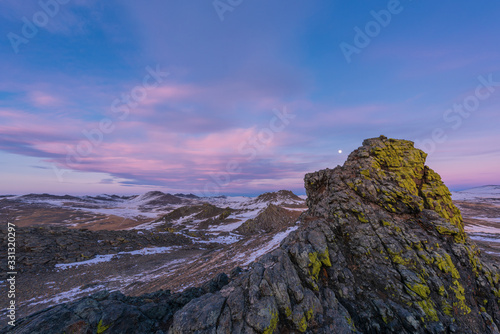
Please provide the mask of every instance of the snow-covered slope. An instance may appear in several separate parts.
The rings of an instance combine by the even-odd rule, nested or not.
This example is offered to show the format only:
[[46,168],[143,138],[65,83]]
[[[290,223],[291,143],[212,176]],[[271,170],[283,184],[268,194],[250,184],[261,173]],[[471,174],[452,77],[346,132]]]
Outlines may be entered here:
[[500,199],[500,185],[488,185],[486,186],[478,187],[456,192],[452,192],[452,199],[458,201],[482,201],[485,199]]

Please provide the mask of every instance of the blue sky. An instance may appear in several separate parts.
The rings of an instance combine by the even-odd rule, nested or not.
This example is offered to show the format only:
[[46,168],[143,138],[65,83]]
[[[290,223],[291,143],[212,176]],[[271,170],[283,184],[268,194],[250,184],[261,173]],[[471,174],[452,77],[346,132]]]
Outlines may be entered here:
[[362,144],[363,139],[381,135],[412,140],[429,154],[428,165],[442,175],[449,188],[457,190],[487,184],[500,184],[500,133],[498,129],[500,94],[499,2],[441,1],[303,1],[299,2],[251,0],[231,1],[105,1],[58,0],[26,1],[5,0],[0,5],[0,58],[0,182],[4,195],[37,192],[62,193],[138,193],[149,190],[206,194],[251,194],[282,189],[303,193],[303,174],[343,163],[350,152]]

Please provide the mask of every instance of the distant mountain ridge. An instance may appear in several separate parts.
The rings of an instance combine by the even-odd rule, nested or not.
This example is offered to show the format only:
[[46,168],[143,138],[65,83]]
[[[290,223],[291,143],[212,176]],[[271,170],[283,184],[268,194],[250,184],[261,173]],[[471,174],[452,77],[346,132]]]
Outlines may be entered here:
[[[121,228],[126,228],[155,219],[182,206],[198,205],[209,203],[221,207],[232,206],[250,208],[265,205],[270,202],[299,207],[304,205],[304,200],[287,190],[266,193],[255,197],[233,196],[200,197],[193,194],[172,194],[159,191],[150,191],[139,195],[123,196],[112,194],[104,194],[91,196],[87,195],[82,196],[41,194],[32,194],[0,197],[0,214],[3,206],[8,207],[10,202],[20,210],[10,210],[10,214],[14,217],[23,212],[22,207],[29,206],[33,217],[20,219],[21,223],[29,225],[37,220],[35,208],[48,217],[52,217],[54,222],[59,221],[75,221],[74,226],[88,228],[87,222],[99,219],[103,220],[110,216],[117,222],[115,228],[120,228],[120,216],[127,225]],[[91,228],[107,228],[102,224],[93,224]],[[76,214],[75,210],[82,212],[83,216]],[[43,224],[47,222],[42,218],[39,223]]]

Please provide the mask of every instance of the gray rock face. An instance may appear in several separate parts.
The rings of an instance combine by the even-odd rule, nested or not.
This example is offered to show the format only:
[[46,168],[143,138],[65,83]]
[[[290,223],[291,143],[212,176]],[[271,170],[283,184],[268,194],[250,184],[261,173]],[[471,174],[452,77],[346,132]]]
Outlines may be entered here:
[[[500,333],[500,269],[482,260],[478,249],[465,234],[459,210],[452,204],[450,194],[438,175],[425,165],[426,154],[414,148],[411,142],[381,137],[367,140],[350,155],[344,166],[307,174],[305,180],[309,210],[301,216],[302,226],[286,238],[278,249],[266,255],[219,290],[214,289],[179,306],[171,318],[155,328],[153,324],[164,314],[155,309],[149,310],[146,304],[123,309],[118,317],[114,310],[116,303],[94,305],[86,299],[68,306],[58,306],[22,320],[18,329],[22,333],[37,333],[36,328],[70,332],[71,326],[80,326],[89,332],[99,332],[98,326],[107,326],[100,333],[156,332],[185,333],[478,333]],[[68,320],[56,322],[57,315]]]

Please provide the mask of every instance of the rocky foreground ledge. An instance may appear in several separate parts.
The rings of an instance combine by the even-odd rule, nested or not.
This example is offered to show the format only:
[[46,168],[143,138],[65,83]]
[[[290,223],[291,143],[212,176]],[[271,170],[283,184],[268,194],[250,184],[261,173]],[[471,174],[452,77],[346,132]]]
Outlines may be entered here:
[[450,193],[437,174],[425,165],[426,153],[414,148],[411,141],[388,139],[382,136],[364,141],[363,146],[354,151],[343,166],[307,174],[305,180],[309,209],[301,218],[302,226],[283,241],[280,247],[254,263],[248,271],[233,274],[230,282],[220,278],[188,296],[172,298],[167,292],[132,298],[116,293],[109,295],[105,292],[74,302],[53,307],[20,320],[10,332],[18,333],[301,333],[499,333],[500,319],[500,269],[482,259],[476,246],[466,235],[459,210],[452,203]]

